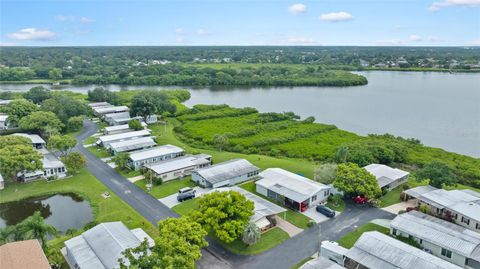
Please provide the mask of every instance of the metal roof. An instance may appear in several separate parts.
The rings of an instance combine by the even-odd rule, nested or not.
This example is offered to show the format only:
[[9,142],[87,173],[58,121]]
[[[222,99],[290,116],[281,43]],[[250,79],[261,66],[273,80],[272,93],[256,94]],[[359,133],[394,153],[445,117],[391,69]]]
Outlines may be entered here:
[[155,141],[150,137],[139,137],[141,138],[132,139],[124,141],[114,142],[109,144],[108,147],[109,148],[117,152],[131,151],[134,150],[142,149],[154,146],[156,145]]
[[127,106],[111,106],[109,107],[94,107],[93,110],[98,114],[107,114],[111,113],[127,111],[129,110]]
[[249,221],[254,222],[259,220],[264,217],[275,215],[286,211],[288,210],[256,195],[237,186],[233,186],[231,187],[224,187],[213,189],[209,192],[222,191],[234,191],[238,192],[246,197],[250,201],[254,202],[254,214]]
[[144,166],[154,171],[154,172],[158,174],[163,174],[169,172],[178,170],[194,166],[210,163],[210,160],[206,159],[211,157],[211,155],[201,154],[190,156],[183,156],[159,162],[152,164],[148,164]]
[[6,105],[13,101],[14,100],[4,100],[0,99],[0,107],[2,105]]
[[128,112],[121,112],[119,113],[112,113],[106,114],[104,115],[105,119],[110,118],[114,119],[125,118],[130,118],[130,113]]
[[420,186],[406,190],[403,192],[410,196],[416,198],[418,198],[425,193],[436,190],[438,189],[430,185],[426,185],[424,186]]
[[46,144],[45,140],[42,139],[39,135],[35,134],[17,133],[15,133],[11,135],[21,136],[30,139],[32,142],[32,144]]
[[425,241],[462,255],[462,256],[471,258],[480,261],[480,233],[475,232],[460,226],[426,214],[416,211],[412,211],[398,216],[390,223],[391,227]]
[[440,208],[445,208],[450,207],[458,203],[466,203],[480,200],[480,198],[462,190],[449,190],[449,191],[442,189],[438,189],[430,192],[427,192],[421,195],[419,198],[421,200],[428,203]]
[[224,162],[205,168],[194,171],[201,176],[207,181],[212,184],[224,181],[239,176],[252,172],[260,170],[255,166],[248,161],[244,159],[233,159],[228,161]]
[[307,178],[290,172],[279,168],[269,168],[260,173],[261,179],[254,183],[263,187],[271,190],[279,194],[298,202],[302,202],[308,199],[313,195],[323,190],[331,189],[329,187],[320,183],[311,180]]
[[168,145],[164,145],[151,148],[139,151],[132,152],[130,155],[130,159],[135,162],[136,161],[140,161],[163,156],[171,154],[177,154],[182,153],[185,151],[181,148],[173,145],[167,144]]
[[381,188],[391,183],[408,175],[410,173],[396,168],[392,168],[388,166],[381,164],[371,164],[364,167],[364,169],[368,171],[370,173],[375,176],[378,181]]
[[480,222],[480,199],[479,201],[464,203],[460,203],[450,206],[449,209],[467,217],[473,219],[478,222]]
[[142,130],[138,131],[135,131],[117,134],[116,134],[101,136],[97,139],[103,143],[106,143],[116,141],[129,139],[139,137],[149,136],[150,134],[150,130]]
[[326,258],[320,256],[307,262],[300,267],[299,269],[344,269],[346,268]]
[[[123,125],[119,125],[106,127],[103,129],[108,132],[119,131],[126,130],[130,130],[128,124],[121,124]],[[146,123],[142,122],[141,121],[141,125],[144,127],[148,126],[147,125]],[[132,129],[131,131],[133,131]]]
[[64,167],[64,164],[54,155],[50,153],[48,154],[43,155],[42,163],[43,165],[43,169],[48,169],[55,168]]
[[389,236],[376,231],[363,233],[352,248],[345,254],[345,256],[371,269],[410,269],[414,268],[431,269],[460,269],[460,267],[434,256],[426,252],[402,242]]
[[7,121],[8,117],[8,115],[0,114],[0,122],[3,122]]
[[[119,268],[118,260],[123,257],[122,252],[127,249],[137,247],[143,241],[136,237],[141,235],[141,233],[137,231],[131,231],[121,222],[110,222],[106,223],[102,223],[94,227],[78,236],[66,241],[65,244],[69,252],[78,264],[80,268],[108,268]],[[152,239],[145,234],[149,243]]]
[[93,103],[89,103],[88,106],[93,108],[96,107],[112,107],[114,106],[107,102],[95,102]]

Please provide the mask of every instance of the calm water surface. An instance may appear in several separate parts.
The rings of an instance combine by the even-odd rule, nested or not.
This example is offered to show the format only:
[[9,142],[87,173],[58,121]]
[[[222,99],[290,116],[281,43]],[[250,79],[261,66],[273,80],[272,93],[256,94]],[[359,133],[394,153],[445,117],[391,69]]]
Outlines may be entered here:
[[0,204],[0,228],[19,223],[28,217],[32,215],[35,211],[39,211],[47,224],[53,225],[59,232],[64,233],[70,228],[79,229],[89,222],[93,220],[92,210],[88,202],[83,200],[82,198],[74,194],[56,194],[58,195],[38,197]]
[[[226,89],[204,88],[191,90],[192,97],[186,104],[190,106],[197,104],[227,104],[239,107],[255,107],[262,112],[277,111],[292,111],[304,117],[314,116],[318,122],[334,124],[340,128],[364,135],[372,133],[389,133],[400,136],[420,139],[424,144],[471,156],[480,157],[480,74],[456,74],[429,72],[401,72],[374,71],[361,73],[369,80],[369,85],[343,88],[331,87],[289,87],[267,88],[230,88]],[[111,85],[106,87],[111,90],[126,90],[138,88],[161,88],[154,86],[123,86]],[[0,85],[0,90],[27,90],[33,85]],[[69,85],[66,89],[82,92],[86,92],[95,86],[73,87]]]

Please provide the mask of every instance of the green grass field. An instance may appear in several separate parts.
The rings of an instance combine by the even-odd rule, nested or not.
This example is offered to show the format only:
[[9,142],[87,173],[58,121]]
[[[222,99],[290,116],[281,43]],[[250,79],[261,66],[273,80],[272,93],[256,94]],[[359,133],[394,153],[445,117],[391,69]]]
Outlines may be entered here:
[[379,225],[372,223],[368,223],[358,228],[352,232],[348,234],[347,234],[339,240],[338,241],[339,245],[340,245],[346,248],[351,248],[362,234],[365,232],[372,231],[377,231],[382,233],[387,234],[389,233],[389,229]]
[[[6,202],[19,200],[27,198],[60,193],[74,193],[78,194],[86,200],[90,202],[95,219],[98,222],[121,221],[130,228],[142,228],[150,235],[154,237],[158,235],[157,229],[116,195],[87,171],[85,169],[71,178],[49,182],[42,180],[29,183],[12,183],[7,185],[5,189],[0,191],[0,205]],[[68,237],[63,237],[52,240],[51,244],[56,245],[62,243]],[[111,196],[105,199],[100,195],[108,190]]]
[[327,202],[326,206],[334,210],[339,212],[343,212],[345,209],[346,205],[344,200],[343,200],[337,205],[335,205],[335,204],[331,202]]
[[98,146],[91,146],[93,147],[88,147],[87,150],[88,150],[94,155],[98,158],[105,158],[114,156],[110,153],[110,152],[103,148]]
[[[153,196],[158,199],[161,198],[177,193],[178,190],[185,187],[192,187],[196,185],[191,181],[191,177],[187,177],[182,179],[169,181],[162,184],[163,185],[153,186],[153,187],[149,193]],[[138,186],[144,190],[147,191],[146,185],[146,181],[144,180],[139,180],[141,181],[136,181],[134,184]]]

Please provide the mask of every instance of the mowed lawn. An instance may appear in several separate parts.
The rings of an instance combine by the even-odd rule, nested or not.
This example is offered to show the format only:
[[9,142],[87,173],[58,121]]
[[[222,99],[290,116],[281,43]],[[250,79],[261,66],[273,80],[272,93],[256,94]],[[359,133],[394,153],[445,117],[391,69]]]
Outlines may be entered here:
[[[234,242],[228,243],[221,242],[220,240],[216,239],[217,241],[230,251],[237,254],[250,255],[258,254],[272,248],[277,245],[288,239],[289,235],[284,231],[279,228],[274,228],[262,234],[260,240],[254,245],[248,246],[239,239],[235,240]],[[197,198],[180,203],[172,208],[175,212],[181,215],[187,215],[195,210],[197,210],[199,206]],[[213,238],[216,236],[209,235]]]
[[[60,193],[77,193],[90,203],[96,222],[102,222],[121,221],[130,228],[143,228],[147,233],[153,237],[158,236],[158,230],[150,223],[112,192],[85,169],[84,168],[81,172],[70,178],[49,182],[42,180],[29,183],[20,183],[8,184],[5,189],[0,191],[0,205],[6,202],[19,200],[27,198]],[[63,237],[52,240],[52,244],[59,244],[70,237]],[[100,195],[108,190],[110,194],[110,198],[104,198]]]
[[[196,185],[191,181],[191,177],[187,177],[182,179],[177,180],[173,180],[166,182],[161,185],[154,185],[150,192],[149,193],[157,199],[166,197],[167,196],[177,193],[178,190],[185,187],[193,187]],[[146,186],[147,181],[143,179],[143,180],[136,181],[134,184],[143,189],[144,191],[148,192]]]
[[362,226],[361,226],[352,232],[347,234],[339,240],[338,241],[339,245],[340,245],[346,248],[351,248],[364,232],[375,231],[381,232],[382,233],[387,234],[389,233],[389,229],[385,227],[372,223],[368,223]]

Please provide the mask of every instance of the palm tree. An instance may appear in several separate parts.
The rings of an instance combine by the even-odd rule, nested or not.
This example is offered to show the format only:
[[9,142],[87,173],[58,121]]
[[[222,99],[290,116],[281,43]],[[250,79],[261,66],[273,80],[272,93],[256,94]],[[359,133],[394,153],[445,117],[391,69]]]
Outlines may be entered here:
[[45,248],[46,244],[46,236],[49,234],[54,235],[58,234],[54,226],[45,223],[44,220],[39,211],[36,211],[33,215],[24,220],[20,225],[20,230],[22,230],[26,238],[34,238],[40,240],[42,244],[42,248],[46,249]]
[[253,245],[260,239],[261,235],[260,230],[255,223],[248,223],[245,228],[243,235],[243,239],[242,237],[243,242],[250,246],[251,245]]

